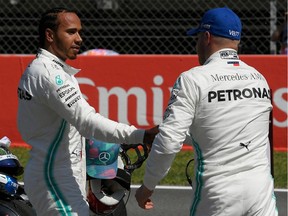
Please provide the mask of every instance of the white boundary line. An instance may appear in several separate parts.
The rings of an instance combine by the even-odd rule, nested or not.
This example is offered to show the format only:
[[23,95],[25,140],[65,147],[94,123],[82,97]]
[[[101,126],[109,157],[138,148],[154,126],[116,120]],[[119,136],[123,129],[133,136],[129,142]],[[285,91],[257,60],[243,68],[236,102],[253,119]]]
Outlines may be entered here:
[[[193,189],[189,186],[165,186],[160,185],[155,187],[157,188],[155,189],[162,189],[177,190],[191,190]],[[276,192],[284,192],[288,193],[288,189],[279,189],[277,188],[273,190]],[[142,185],[131,185],[131,188],[135,188],[136,189],[140,187]]]
[[288,189],[277,189],[277,188],[273,190],[276,192],[284,192],[288,193]]

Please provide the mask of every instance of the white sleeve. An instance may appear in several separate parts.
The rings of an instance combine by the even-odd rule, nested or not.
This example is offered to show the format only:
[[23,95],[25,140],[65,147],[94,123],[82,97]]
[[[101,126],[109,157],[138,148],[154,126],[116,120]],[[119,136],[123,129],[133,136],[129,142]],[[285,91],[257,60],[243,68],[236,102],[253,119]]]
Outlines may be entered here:
[[168,107],[165,112],[164,117],[163,123],[159,127],[159,132],[156,137],[152,145],[152,149],[146,163],[147,164],[144,179],[144,185],[151,190],[155,189],[154,188],[159,182],[168,172],[174,159],[176,154],[181,150],[183,143],[186,139],[189,129],[192,124],[194,116],[195,111],[196,95],[196,91],[192,83],[185,76],[181,75],[177,80],[172,90],[171,96]]
[[[117,143],[134,144],[143,143],[143,141],[145,130],[141,129],[137,129],[136,127],[125,124],[119,123],[104,117],[98,113],[96,113],[94,109],[87,104],[84,112],[90,110],[90,112],[85,114],[86,116],[85,121],[79,123],[79,127],[78,129],[81,135],[88,138],[93,137],[100,140],[113,143]],[[83,99],[83,104],[87,102]]]
[[[163,179],[167,174],[176,155],[177,154],[160,154],[155,151],[151,151],[147,160],[144,178],[143,183],[149,190],[154,190],[154,189],[161,179]],[[162,165],[160,166],[157,165]]]
[[116,122],[105,117],[96,112],[94,108],[90,106],[86,100],[82,96],[78,83],[74,82],[63,76],[63,85],[59,86],[49,78],[42,80],[45,84],[46,94],[46,102],[48,106],[56,112],[60,116],[76,128],[82,136],[89,138],[93,137],[102,141],[114,143],[119,143],[134,144],[143,143],[143,139],[145,130],[139,129],[133,126]]

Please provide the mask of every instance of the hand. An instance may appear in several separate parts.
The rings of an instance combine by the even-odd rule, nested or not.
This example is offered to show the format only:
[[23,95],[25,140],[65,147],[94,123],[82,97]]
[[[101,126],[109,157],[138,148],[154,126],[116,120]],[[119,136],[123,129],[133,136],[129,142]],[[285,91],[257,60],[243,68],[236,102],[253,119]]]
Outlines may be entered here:
[[154,206],[153,202],[151,201],[150,197],[153,193],[153,191],[151,191],[144,185],[141,186],[141,187],[137,189],[135,196],[136,199],[138,203],[139,207],[140,207],[147,210],[152,209]]
[[159,131],[158,127],[160,126],[158,125],[154,127],[149,129],[145,130],[144,138],[143,139],[143,143],[147,145],[149,149],[150,149],[154,139],[156,135],[156,133],[157,135]]

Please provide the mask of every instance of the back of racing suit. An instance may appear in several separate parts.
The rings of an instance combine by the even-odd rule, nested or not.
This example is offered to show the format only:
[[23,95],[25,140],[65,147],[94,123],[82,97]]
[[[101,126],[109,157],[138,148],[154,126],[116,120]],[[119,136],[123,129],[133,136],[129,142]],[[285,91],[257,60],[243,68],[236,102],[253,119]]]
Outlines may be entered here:
[[179,76],[172,90],[170,100],[164,115],[164,119],[159,128],[160,133],[156,137],[153,143],[151,152],[148,159],[144,180],[144,185],[152,191],[156,185],[168,172],[176,153],[180,151],[183,143],[189,143],[193,145],[195,162],[192,201],[190,216],[247,216],[251,215],[272,216],[278,215],[275,202],[273,181],[270,171],[270,165],[267,151],[270,145],[268,137],[269,125],[269,115],[272,108],[270,97],[270,89],[265,79],[258,71],[244,63],[239,59],[236,51],[231,49],[224,49],[215,53],[201,66],[190,69]]
[[134,127],[112,121],[95,112],[94,108],[90,106],[82,96],[76,79],[74,76],[79,70],[71,67],[46,50],[40,49],[35,59],[29,65],[22,76],[18,88],[18,128],[24,141],[33,147],[30,152],[30,159],[25,169],[25,189],[31,202],[39,215],[43,216],[48,215],[80,215],[85,216],[89,215],[89,209],[86,199],[85,185],[86,181],[85,137],[89,138],[93,137],[107,142],[118,143],[139,143],[143,142],[144,130],[139,130]]

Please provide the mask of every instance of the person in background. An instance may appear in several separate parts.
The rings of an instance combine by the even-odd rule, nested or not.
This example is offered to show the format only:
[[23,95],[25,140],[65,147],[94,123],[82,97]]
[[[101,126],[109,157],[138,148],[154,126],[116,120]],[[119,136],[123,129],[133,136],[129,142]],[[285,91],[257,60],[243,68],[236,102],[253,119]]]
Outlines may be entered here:
[[278,54],[288,54],[288,40],[287,36],[288,28],[288,24],[287,20],[288,14],[288,10],[284,15],[284,21],[281,25],[277,26],[276,30],[273,33],[271,37],[271,39],[272,41],[280,43],[280,53]]
[[76,59],[82,43],[81,33],[82,29],[81,22],[76,12],[63,8],[53,8],[42,15],[39,26],[39,50],[35,58],[28,66],[22,76],[18,86],[18,128],[24,141],[32,146],[29,161],[25,169],[24,179],[25,183],[25,190],[38,216],[74,215],[85,216],[89,215],[89,207],[87,202],[85,189],[86,177],[85,138],[95,138],[106,142],[131,144],[140,143],[151,144],[157,131],[157,127],[145,130],[110,120],[97,113],[82,96],[77,80],[74,75],[80,71],[64,63],[67,59],[71,60]]
[[269,216],[278,216],[274,191],[274,183],[271,175],[269,158],[267,152],[270,146],[268,137],[269,129],[269,116],[272,108],[269,87],[263,75],[254,68],[241,61],[237,53],[241,37],[242,25],[240,19],[231,9],[225,7],[208,10],[204,15],[198,27],[188,31],[188,35],[197,35],[197,43],[196,48],[200,65],[180,74],[173,87],[168,105],[165,112],[163,121],[159,126],[159,132],[156,136],[147,160],[143,184],[137,190],[135,196],[139,206],[144,209],[152,209],[154,205],[151,197],[156,186],[163,177],[168,173],[175,156],[181,149],[183,143],[192,144],[194,149],[194,168],[193,189],[191,195],[191,208],[189,213],[184,215],[197,216],[250,216],[254,215]]

